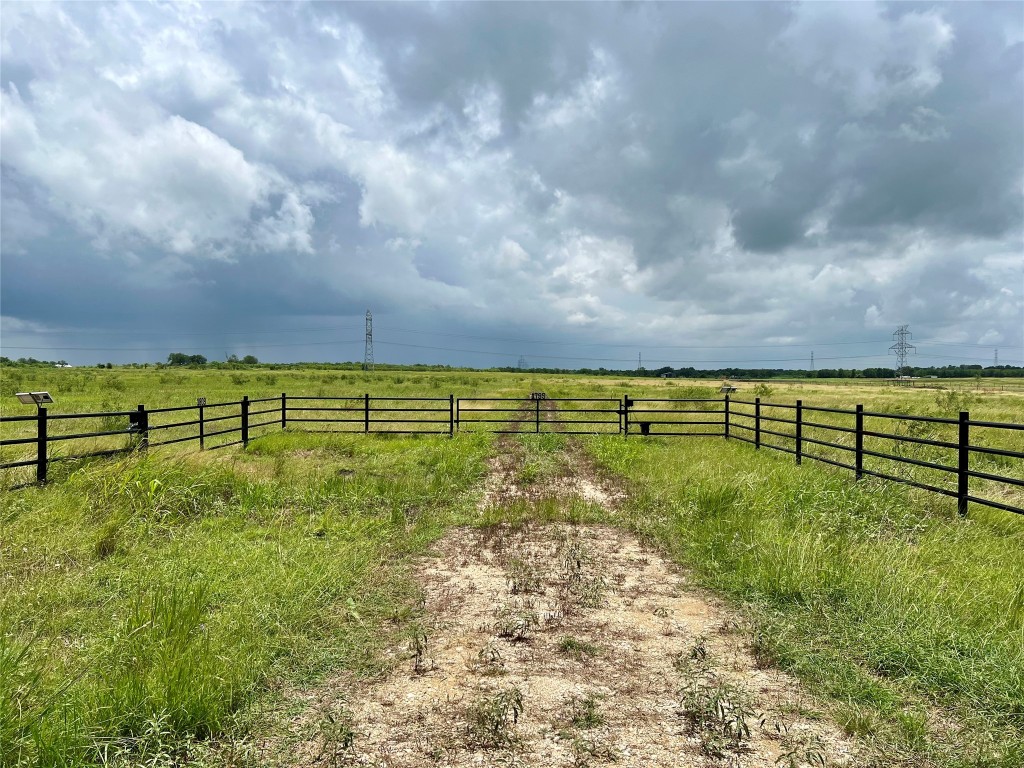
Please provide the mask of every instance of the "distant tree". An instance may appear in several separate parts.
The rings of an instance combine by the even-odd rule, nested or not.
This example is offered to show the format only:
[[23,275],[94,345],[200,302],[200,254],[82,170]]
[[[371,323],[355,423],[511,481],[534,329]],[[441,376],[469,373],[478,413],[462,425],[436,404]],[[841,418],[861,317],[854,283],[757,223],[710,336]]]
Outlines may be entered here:
[[240,362],[238,356],[234,354],[231,354],[231,355],[227,357],[226,362],[234,364],[234,363],[238,363]]
[[178,352],[168,354],[168,365],[206,365],[207,359],[201,355],[188,355]]
[[258,360],[255,356],[251,355],[247,355],[243,357],[241,362],[248,365],[253,365],[258,364]]
[[105,368],[108,369],[112,369],[112,363],[108,362],[105,364]]

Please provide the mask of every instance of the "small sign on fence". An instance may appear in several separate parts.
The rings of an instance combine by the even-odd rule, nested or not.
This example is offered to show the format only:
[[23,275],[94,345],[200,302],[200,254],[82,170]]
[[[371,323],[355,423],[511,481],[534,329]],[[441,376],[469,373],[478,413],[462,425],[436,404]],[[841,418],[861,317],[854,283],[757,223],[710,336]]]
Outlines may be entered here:
[[543,392],[533,392],[530,396],[530,400],[547,400],[547,395]]
[[196,403],[198,407],[202,407],[206,406],[207,402],[207,398],[205,397],[198,397],[196,401]]
[[138,411],[131,411],[128,416],[129,422],[128,429],[128,433],[135,434],[145,431],[144,414]]

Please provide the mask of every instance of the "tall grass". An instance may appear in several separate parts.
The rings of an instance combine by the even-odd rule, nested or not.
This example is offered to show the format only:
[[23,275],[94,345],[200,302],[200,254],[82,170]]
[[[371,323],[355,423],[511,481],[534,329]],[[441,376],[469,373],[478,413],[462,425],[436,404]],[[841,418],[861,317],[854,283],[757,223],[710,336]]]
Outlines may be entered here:
[[[783,458],[736,443],[720,444],[710,452],[706,443],[593,440],[588,447],[604,464],[632,481],[633,494],[626,510],[631,525],[692,569],[703,583],[736,599],[756,618],[760,652],[800,675],[816,689],[842,702],[838,716],[850,732],[876,739],[893,761],[909,754],[951,765],[1020,766],[1024,758],[1024,526],[1002,513],[972,512],[972,518],[961,520],[948,500],[873,481],[855,484],[849,476],[816,466],[795,467]],[[945,712],[957,726],[924,728],[936,719],[914,712]]]
[[448,517],[472,506],[470,490],[482,476],[489,439],[480,435],[459,440],[280,434],[264,439],[251,453],[196,455],[175,460],[147,457],[85,464],[48,487],[1,495],[0,586],[0,762],[5,765],[78,766],[125,758],[142,763],[154,756],[181,761],[194,741],[231,731],[238,715],[272,676],[304,679],[340,667],[362,672],[377,669],[392,623],[413,604],[405,557],[438,535]]
[[[809,465],[795,469],[786,457],[719,440],[605,438],[584,441],[591,453],[631,485],[631,500],[612,517],[595,504],[521,501],[479,513],[474,498],[491,438],[464,434],[454,438],[309,434],[273,431],[248,447],[202,454],[170,448],[120,460],[53,464],[50,487],[0,494],[0,762],[13,765],[78,766],[115,759],[186,761],[193,741],[235,731],[237,718],[273,678],[311,679],[327,669],[376,670],[382,648],[412,603],[405,559],[452,523],[566,519],[626,523],[691,568],[700,580],[747,607],[755,650],[840,702],[834,714],[849,731],[874,739],[888,763],[1012,766],[1024,764],[1024,524],[1010,515],[973,510],[966,522],[956,517],[950,501]],[[221,400],[300,391],[306,394],[522,394],[541,389],[552,396],[699,396],[707,383],[514,374],[408,373],[380,376],[353,371],[47,371],[46,382],[20,370],[18,387],[55,390],[65,411],[191,403],[197,393]],[[775,400],[920,412],[962,407],[959,397],[881,389],[773,383]],[[522,435],[522,482],[543,483],[559,471],[567,441],[560,435]],[[1011,420],[1019,395],[978,395],[970,405],[974,417]]]

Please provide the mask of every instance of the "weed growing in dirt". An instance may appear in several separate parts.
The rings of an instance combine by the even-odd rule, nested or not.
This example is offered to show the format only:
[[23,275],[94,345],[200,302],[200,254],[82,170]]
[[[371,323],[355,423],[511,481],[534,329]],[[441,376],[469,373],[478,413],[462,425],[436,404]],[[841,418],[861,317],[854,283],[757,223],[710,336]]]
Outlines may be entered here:
[[417,627],[409,641],[409,652],[413,661],[413,673],[417,675],[423,674],[429,671],[433,668],[433,661],[427,656],[428,648],[428,638],[426,633]]
[[799,735],[792,734],[787,726],[777,722],[774,727],[775,735],[779,740],[783,751],[775,760],[776,765],[782,768],[824,768],[827,764],[824,746],[819,736]]
[[523,604],[508,604],[497,609],[494,630],[498,636],[511,642],[526,642],[531,631],[540,627],[540,615],[535,611],[530,603]]
[[575,538],[568,538],[559,544],[558,552],[561,568],[557,584],[557,591],[563,614],[569,616],[583,608],[595,608],[601,605],[605,587],[604,579],[599,575],[590,575],[589,570],[593,563],[593,559],[581,541]]
[[571,742],[571,749],[573,757],[572,768],[589,768],[595,763],[614,763],[620,759],[619,753],[613,747],[598,739],[590,737],[574,736]]
[[515,595],[524,594],[543,594],[544,590],[542,575],[538,570],[537,563],[518,558],[511,558],[507,567],[507,581],[511,594]]
[[500,651],[492,641],[488,641],[478,652],[472,667],[478,674],[495,676],[505,674],[505,665],[503,657]]
[[580,729],[589,729],[597,727],[604,723],[604,717],[598,710],[598,701],[593,695],[581,696],[573,694],[564,700],[562,719],[570,727]]
[[321,751],[317,759],[320,763],[328,765],[333,768],[354,763],[356,757],[355,748],[356,733],[352,716],[343,706],[336,711],[325,713],[319,724],[321,743]]
[[572,658],[578,661],[597,656],[601,650],[595,644],[569,636],[565,636],[560,639],[557,647],[559,652]]
[[751,732],[750,724],[756,717],[745,695],[735,687],[709,674],[686,682],[680,692],[680,707],[691,732],[700,737],[702,751],[710,757],[722,758],[729,752],[741,751]]
[[684,678],[692,680],[709,673],[709,656],[706,644],[707,638],[702,635],[696,638],[690,648],[677,654],[673,660],[673,666]]
[[488,697],[484,697],[470,704],[466,709],[464,715],[467,721],[466,738],[467,746],[474,748],[493,749],[511,745],[519,741],[515,726],[524,709],[523,693],[516,687],[512,687]]

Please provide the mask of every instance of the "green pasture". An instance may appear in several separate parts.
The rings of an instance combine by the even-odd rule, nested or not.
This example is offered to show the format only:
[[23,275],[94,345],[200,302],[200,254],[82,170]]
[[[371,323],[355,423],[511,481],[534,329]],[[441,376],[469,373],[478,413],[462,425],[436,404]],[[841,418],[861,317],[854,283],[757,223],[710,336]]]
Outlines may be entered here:
[[[269,428],[246,448],[199,452],[193,442],[113,459],[58,463],[48,486],[0,491],[0,765],[261,765],[261,757],[242,757],[282,712],[283,690],[300,690],[339,670],[368,675],[388,664],[386,650],[415,628],[419,600],[409,572],[412,559],[451,525],[558,519],[608,522],[628,526],[736,607],[758,656],[799,676],[827,703],[829,717],[870,745],[879,765],[1020,766],[1024,754],[1024,518],[973,506],[966,521],[955,515],[955,500],[880,481],[854,482],[850,473],[719,438],[517,436],[527,483],[584,450],[628,497],[613,515],[593,505],[513,502],[482,515],[477,509],[488,456],[497,450],[493,435],[418,436],[309,433]],[[192,404],[199,395],[212,401],[288,395],[521,396],[537,390],[558,397],[704,397],[718,395],[711,382],[494,373],[345,371],[259,368],[233,370],[112,369],[4,369],[3,414],[26,413],[11,396],[15,390],[48,389],[57,401],[54,413]],[[827,382],[742,384],[737,397],[841,407],[862,403],[870,410],[947,416],[968,408],[974,418],[1020,422],[1022,398],[1015,391],[979,391],[970,381],[950,389],[894,388],[872,381]],[[1003,474],[1021,475],[1021,460],[996,462]],[[1020,432],[1004,443],[1020,446]]]

